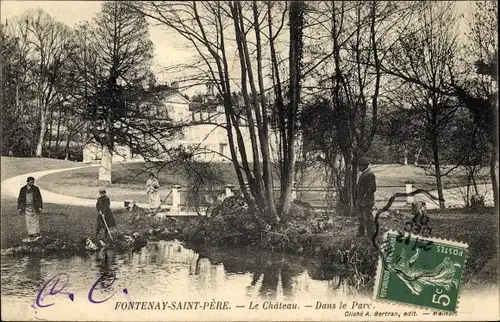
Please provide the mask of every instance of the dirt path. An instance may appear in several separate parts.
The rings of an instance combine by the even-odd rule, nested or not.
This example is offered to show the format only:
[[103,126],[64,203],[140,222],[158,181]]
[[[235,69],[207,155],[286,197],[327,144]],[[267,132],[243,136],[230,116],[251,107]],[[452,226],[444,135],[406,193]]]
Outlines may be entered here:
[[[16,198],[18,197],[19,189],[26,184],[26,177],[33,176],[36,180],[42,177],[50,174],[81,169],[94,166],[95,165],[84,166],[51,170],[47,170],[28,173],[9,178],[1,182],[2,191],[1,192],[3,197],[6,196]],[[88,206],[95,206],[95,200],[74,197],[58,194],[47,190],[39,186],[42,195],[44,203],[50,203],[67,205]]]
[[[66,171],[70,171],[90,167],[96,167],[100,165],[89,165],[77,167],[39,171],[16,176],[5,180],[1,182],[1,191],[2,197],[11,197],[17,199],[20,188],[26,184],[26,178],[30,176],[34,177],[35,180],[47,175]],[[37,185],[40,189],[44,203],[49,203],[63,205],[90,207],[95,207],[96,199],[92,199],[69,196],[52,192],[38,185]],[[111,201],[110,207],[113,209],[124,209],[124,200],[120,201]],[[136,203],[137,206],[146,209],[150,206],[146,204]],[[177,215],[193,215],[190,213],[178,212],[180,213]],[[170,205],[162,205],[161,209],[170,208]]]

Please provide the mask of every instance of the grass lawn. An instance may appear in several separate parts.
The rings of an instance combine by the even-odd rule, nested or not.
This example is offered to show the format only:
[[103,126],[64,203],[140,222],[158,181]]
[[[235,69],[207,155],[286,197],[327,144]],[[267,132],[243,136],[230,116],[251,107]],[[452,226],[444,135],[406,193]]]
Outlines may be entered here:
[[[42,234],[63,239],[67,241],[79,241],[85,237],[89,237],[94,238],[96,226],[96,220],[97,214],[95,208],[89,207],[70,206],[51,204],[45,204],[40,220]],[[8,248],[21,241],[21,239],[27,236],[24,216],[17,214],[17,202],[12,198],[2,199],[1,206],[1,248]],[[118,227],[123,227],[127,226],[128,221],[133,214],[127,213],[116,212],[114,215]]]
[[7,157],[1,156],[1,181],[2,181],[8,178],[27,173],[32,172],[47,170],[62,168],[68,168],[81,166],[83,164],[76,162],[63,160],[44,158],[29,158],[11,157]]

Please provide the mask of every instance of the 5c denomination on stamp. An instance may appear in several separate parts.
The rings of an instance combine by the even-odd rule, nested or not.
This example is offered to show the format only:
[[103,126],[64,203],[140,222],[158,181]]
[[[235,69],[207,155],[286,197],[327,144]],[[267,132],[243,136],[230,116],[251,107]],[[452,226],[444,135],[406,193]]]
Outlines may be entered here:
[[384,258],[380,257],[376,277],[374,289],[374,299],[383,301],[396,302],[428,308],[456,312],[458,304],[460,286],[468,249],[468,244],[434,238],[412,235],[408,236],[414,243],[418,240],[429,242],[426,249],[412,246],[413,242],[407,243],[398,242],[399,234],[394,231],[389,231],[384,235],[385,248],[386,252]]

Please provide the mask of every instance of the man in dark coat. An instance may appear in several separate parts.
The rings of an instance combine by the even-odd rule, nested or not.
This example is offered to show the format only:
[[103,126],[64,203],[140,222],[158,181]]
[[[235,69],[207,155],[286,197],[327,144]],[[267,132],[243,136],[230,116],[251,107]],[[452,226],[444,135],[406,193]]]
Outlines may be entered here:
[[115,227],[116,225],[112,212],[110,208],[110,199],[107,197],[105,189],[100,189],[99,192],[100,196],[97,201],[96,206],[98,212],[97,221],[96,238],[97,240],[101,229],[104,229],[105,235],[107,238],[109,233],[107,230],[103,218],[106,222],[108,228]]
[[358,231],[358,236],[364,236],[365,230],[365,226],[369,237],[371,239],[375,233],[374,221],[373,220],[372,209],[375,203],[376,179],[375,175],[369,167],[370,160],[365,157],[361,157],[358,162],[358,170],[361,171],[356,188],[356,205],[358,213],[359,222]]
[[40,229],[39,218],[43,205],[42,197],[39,188],[34,185],[35,181],[34,177],[27,177],[27,184],[20,189],[18,200],[18,214],[25,215],[27,231],[30,238],[36,237],[40,237]]

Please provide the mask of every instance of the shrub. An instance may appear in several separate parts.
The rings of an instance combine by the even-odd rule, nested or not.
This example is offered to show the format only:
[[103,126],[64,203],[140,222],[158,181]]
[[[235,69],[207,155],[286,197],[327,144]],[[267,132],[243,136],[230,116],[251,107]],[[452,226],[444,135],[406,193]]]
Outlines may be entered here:
[[201,219],[197,224],[188,226],[183,233],[185,238],[196,243],[208,243],[218,245],[230,244],[235,245],[253,245],[260,244],[265,247],[273,249],[285,249],[293,251],[298,249],[303,243],[304,236],[324,233],[333,230],[334,224],[330,216],[318,214],[308,203],[297,201],[293,202],[289,215],[282,219],[276,230],[271,231],[266,227],[261,226],[256,215],[251,213],[243,198],[238,196],[233,196],[225,199],[213,207],[210,213],[210,217]]
[[194,242],[202,242],[220,245],[224,244],[243,245],[248,245],[256,243],[260,237],[260,231],[259,226],[254,215],[249,212],[248,207],[242,198],[234,196],[225,198],[221,203],[215,205],[211,212],[209,218],[204,218],[196,225],[189,226],[185,232],[186,237]]
[[475,194],[471,196],[471,207],[474,211],[478,211],[482,210],[485,206],[485,198],[483,195]]

